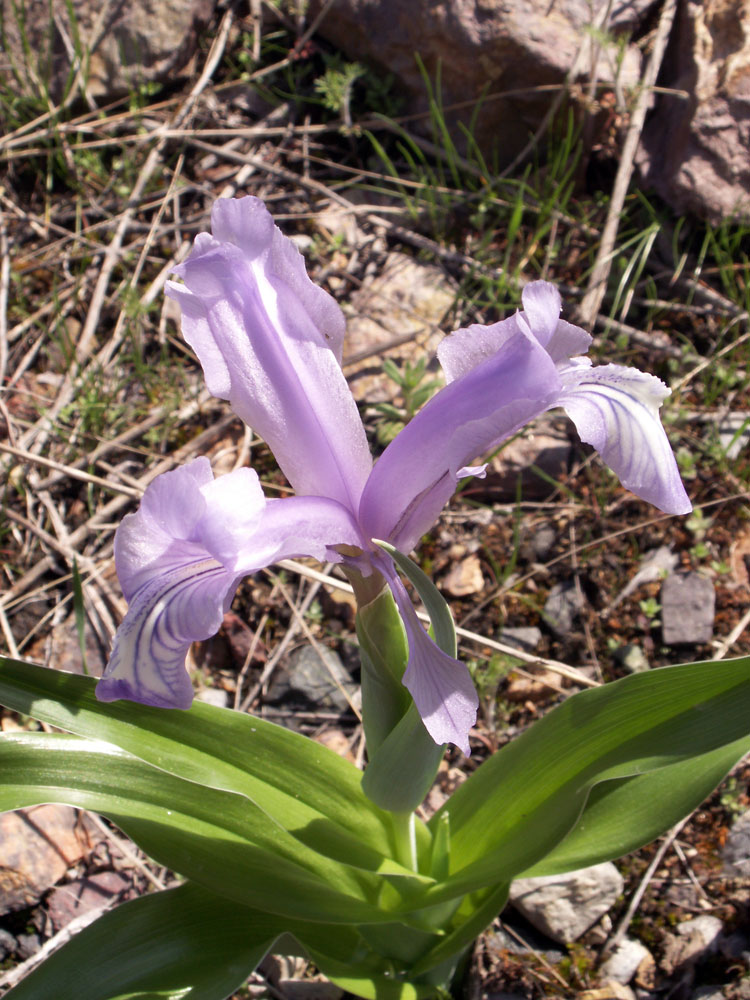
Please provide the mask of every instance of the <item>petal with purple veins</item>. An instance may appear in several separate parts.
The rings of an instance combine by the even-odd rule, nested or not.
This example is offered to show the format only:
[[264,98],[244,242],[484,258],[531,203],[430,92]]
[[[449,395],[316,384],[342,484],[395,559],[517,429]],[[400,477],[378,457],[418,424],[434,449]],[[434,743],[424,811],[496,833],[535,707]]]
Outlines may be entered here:
[[157,478],[147,489],[139,510],[123,519],[115,539],[116,567],[129,603],[128,613],[116,634],[109,663],[97,687],[97,697],[104,702],[124,698],[161,707],[188,708],[192,700],[192,686],[184,667],[190,642],[208,638],[218,630],[241,577],[283,557],[307,555],[337,559],[336,545],[362,546],[361,534],[347,509],[329,498],[303,497],[266,501],[256,474],[251,469],[240,469],[214,480],[208,459],[202,458]]
[[627,489],[670,514],[687,514],[692,508],[682,483],[673,453],[659,417],[659,407],[670,391],[658,378],[634,369],[612,364],[592,368],[584,359],[577,359],[560,368],[564,388],[556,404],[563,407],[576,425],[580,438],[595,448]]

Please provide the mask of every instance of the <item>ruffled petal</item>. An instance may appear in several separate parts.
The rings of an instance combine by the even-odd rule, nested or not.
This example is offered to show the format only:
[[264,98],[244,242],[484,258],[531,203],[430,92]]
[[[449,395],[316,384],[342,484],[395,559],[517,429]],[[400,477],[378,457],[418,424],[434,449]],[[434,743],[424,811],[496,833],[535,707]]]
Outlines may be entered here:
[[595,448],[627,489],[669,514],[687,514],[692,508],[681,480],[672,450],[659,418],[659,407],[670,391],[658,378],[634,369],[612,364],[592,368],[583,358],[560,368],[563,388],[558,401],[575,423],[580,437]]
[[360,504],[360,522],[367,536],[387,540],[404,552],[411,551],[423,533],[430,528],[455,489],[458,476],[474,466],[473,459],[487,452],[549,406],[559,394],[560,380],[546,351],[516,326],[515,319],[496,338],[501,347],[486,357],[489,341],[482,336],[489,328],[472,328],[459,332],[458,345],[470,349],[472,330],[478,331],[480,349],[472,356],[477,364],[467,370],[456,368],[453,345],[448,344],[442,355],[457,377],[431,399],[387,447],[370,476]]
[[409,660],[402,680],[412,696],[427,731],[437,744],[454,743],[468,756],[470,752],[468,737],[470,729],[475,725],[478,706],[478,696],[467,667],[459,661],[441,651],[424,629],[418,618],[405,588],[395,572],[386,575],[405,627],[409,649]]
[[212,214],[213,236],[199,234],[190,257],[175,270],[186,284],[167,283],[167,293],[182,305],[182,332],[201,360],[209,391],[230,401],[234,411],[265,439],[296,493],[332,497],[355,511],[372,462],[360,416],[339,364],[344,330],[343,314],[333,299],[308,279],[303,259],[291,241],[281,235],[261,201],[248,197],[216,201]]
[[202,458],[157,478],[147,489],[139,510],[123,519],[115,539],[116,568],[129,602],[128,612],[116,634],[108,666],[97,687],[97,697],[104,702],[124,698],[160,707],[188,708],[192,701],[192,685],[184,667],[190,643],[208,638],[218,630],[241,578],[279,559],[294,555],[339,558],[334,545],[361,546],[361,535],[348,510],[335,501],[317,496],[266,501],[256,474],[251,469],[240,469],[214,480],[208,459]]

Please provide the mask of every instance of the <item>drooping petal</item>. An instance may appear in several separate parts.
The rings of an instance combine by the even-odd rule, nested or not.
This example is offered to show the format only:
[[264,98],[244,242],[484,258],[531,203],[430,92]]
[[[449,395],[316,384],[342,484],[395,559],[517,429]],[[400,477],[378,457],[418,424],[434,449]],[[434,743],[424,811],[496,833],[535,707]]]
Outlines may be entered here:
[[336,558],[335,544],[360,545],[361,536],[348,510],[332,499],[312,497],[265,501],[256,473],[244,468],[214,480],[208,460],[203,458],[159,477],[148,487],[139,510],[123,519],[115,539],[116,566],[130,607],[115,637],[109,664],[97,687],[97,697],[104,702],[124,698],[160,707],[188,708],[192,701],[192,685],[185,669],[185,659],[191,642],[208,638],[218,630],[241,578],[279,558],[307,555]]
[[560,369],[563,386],[558,402],[573,420],[582,439],[593,446],[618,477],[625,487],[667,513],[676,514],[688,513],[692,508],[681,480],[673,453],[659,417],[659,407],[670,391],[658,378],[634,369],[612,364],[592,368],[585,359],[576,359]]
[[[472,460],[493,448],[550,405],[560,391],[560,382],[554,365],[545,350],[512,322],[497,335],[491,327],[487,338],[483,338],[485,327],[458,332],[457,345],[469,351],[476,365],[465,370],[459,366],[450,336],[440,359],[448,358],[447,367],[455,379],[435,395],[387,447],[369,478],[360,506],[360,521],[367,536],[385,539],[405,553],[411,550],[425,531],[431,526],[454,491],[458,476],[476,468]],[[471,333],[476,330],[480,343],[478,351],[471,353]],[[487,356],[492,336],[500,346]]]
[[308,280],[303,259],[292,242],[279,233],[262,201],[248,197],[217,200],[212,211],[213,236],[199,234],[190,257],[175,270],[186,284],[167,283],[167,293],[182,305],[182,332],[199,357],[211,393],[229,400],[235,412],[265,439],[296,493],[331,497],[354,510],[372,464],[363,427],[339,363],[344,327],[343,315],[331,296]]
[[427,731],[437,744],[454,743],[468,756],[470,752],[468,733],[477,720],[478,696],[467,667],[459,661],[440,650],[421,625],[405,587],[395,572],[386,575],[405,627],[409,649],[409,661],[402,680],[412,696]]

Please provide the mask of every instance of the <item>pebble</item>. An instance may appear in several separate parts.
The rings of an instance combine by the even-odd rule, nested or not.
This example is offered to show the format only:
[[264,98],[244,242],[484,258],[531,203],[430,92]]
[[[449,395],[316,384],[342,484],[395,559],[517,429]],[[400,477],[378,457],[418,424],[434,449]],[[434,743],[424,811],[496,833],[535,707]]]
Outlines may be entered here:
[[632,980],[642,962],[651,958],[650,953],[641,942],[626,937],[613,953],[603,964],[600,969],[600,973],[604,978],[626,984]]
[[572,631],[574,623],[579,616],[585,605],[585,600],[573,579],[557,583],[551,588],[543,609],[542,616],[546,623],[556,636],[563,638]]
[[537,650],[542,640],[542,632],[537,626],[519,626],[503,628],[499,636],[499,641],[527,653],[532,653]]
[[750,809],[736,819],[731,827],[722,851],[725,874],[736,877],[745,877],[750,876]]
[[661,588],[662,624],[662,640],[667,645],[705,644],[712,640],[715,606],[715,595],[713,581],[695,572],[669,574],[664,581]]
[[639,673],[648,671],[650,667],[647,657],[641,647],[636,644],[626,644],[614,651],[613,658],[616,662],[631,674]]
[[458,598],[479,593],[484,589],[484,580],[479,557],[475,555],[470,555],[454,564],[441,581],[441,587],[452,596]]
[[[319,708],[346,711],[349,707],[349,699],[353,698],[357,688],[336,652],[325,646],[304,645],[291,653],[288,660],[288,691],[297,693]],[[279,686],[275,681],[269,692],[269,700],[275,700],[287,692],[277,690]]]

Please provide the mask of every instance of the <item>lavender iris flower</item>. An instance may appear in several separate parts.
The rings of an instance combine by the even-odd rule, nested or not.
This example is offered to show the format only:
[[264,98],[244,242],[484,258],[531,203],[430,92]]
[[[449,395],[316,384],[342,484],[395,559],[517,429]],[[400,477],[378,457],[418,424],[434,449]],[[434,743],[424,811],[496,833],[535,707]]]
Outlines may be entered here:
[[573,420],[583,440],[593,445],[627,488],[669,513],[686,513],[691,509],[657,411],[669,390],[655,377],[617,365],[592,366],[583,355],[592,341],[587,332],[560,319],[561,299],[555,287],[540,280],[525,286],[522,311],[492,326],[471,326],[447,336],[437,352],[448,382],[386,448],[374,467],[358,411],[341,370],[344,317],[334,300],[309,280],[301,255],[276,227],[261,200],[249,197],[215,202],[211,233],[197,236],[190,258],[176,269],[184,284],[168,283],[167,294],[181,303],[183,334],[201,361],[208,387],[266,440],[297,496],[267,500],[254,471],[242,468],[215,480],[206,457],[158,477],[147,489],[138,511],[125,517],[115,538],[115,567],[130,608],[115,637],[110,661],[96,691],[100,700],[128,699],[161,707],[188,708],[194,695],[184,662],[190,642],[215,634],[242,578],[283,558],[305,556],[342,563],[367,578],[379,573],[392,590],[409,641],[409,663],[403,679],[433,740],[454,743],[468,752],[468,733],[476,718],[477,696],[466,666],[439,650],[422,627],[392,561],[371,540],[385,540],[407,553],[432,525],[462,476],[484,474],[484,467],[470,464],[545,410],[561,405]]

